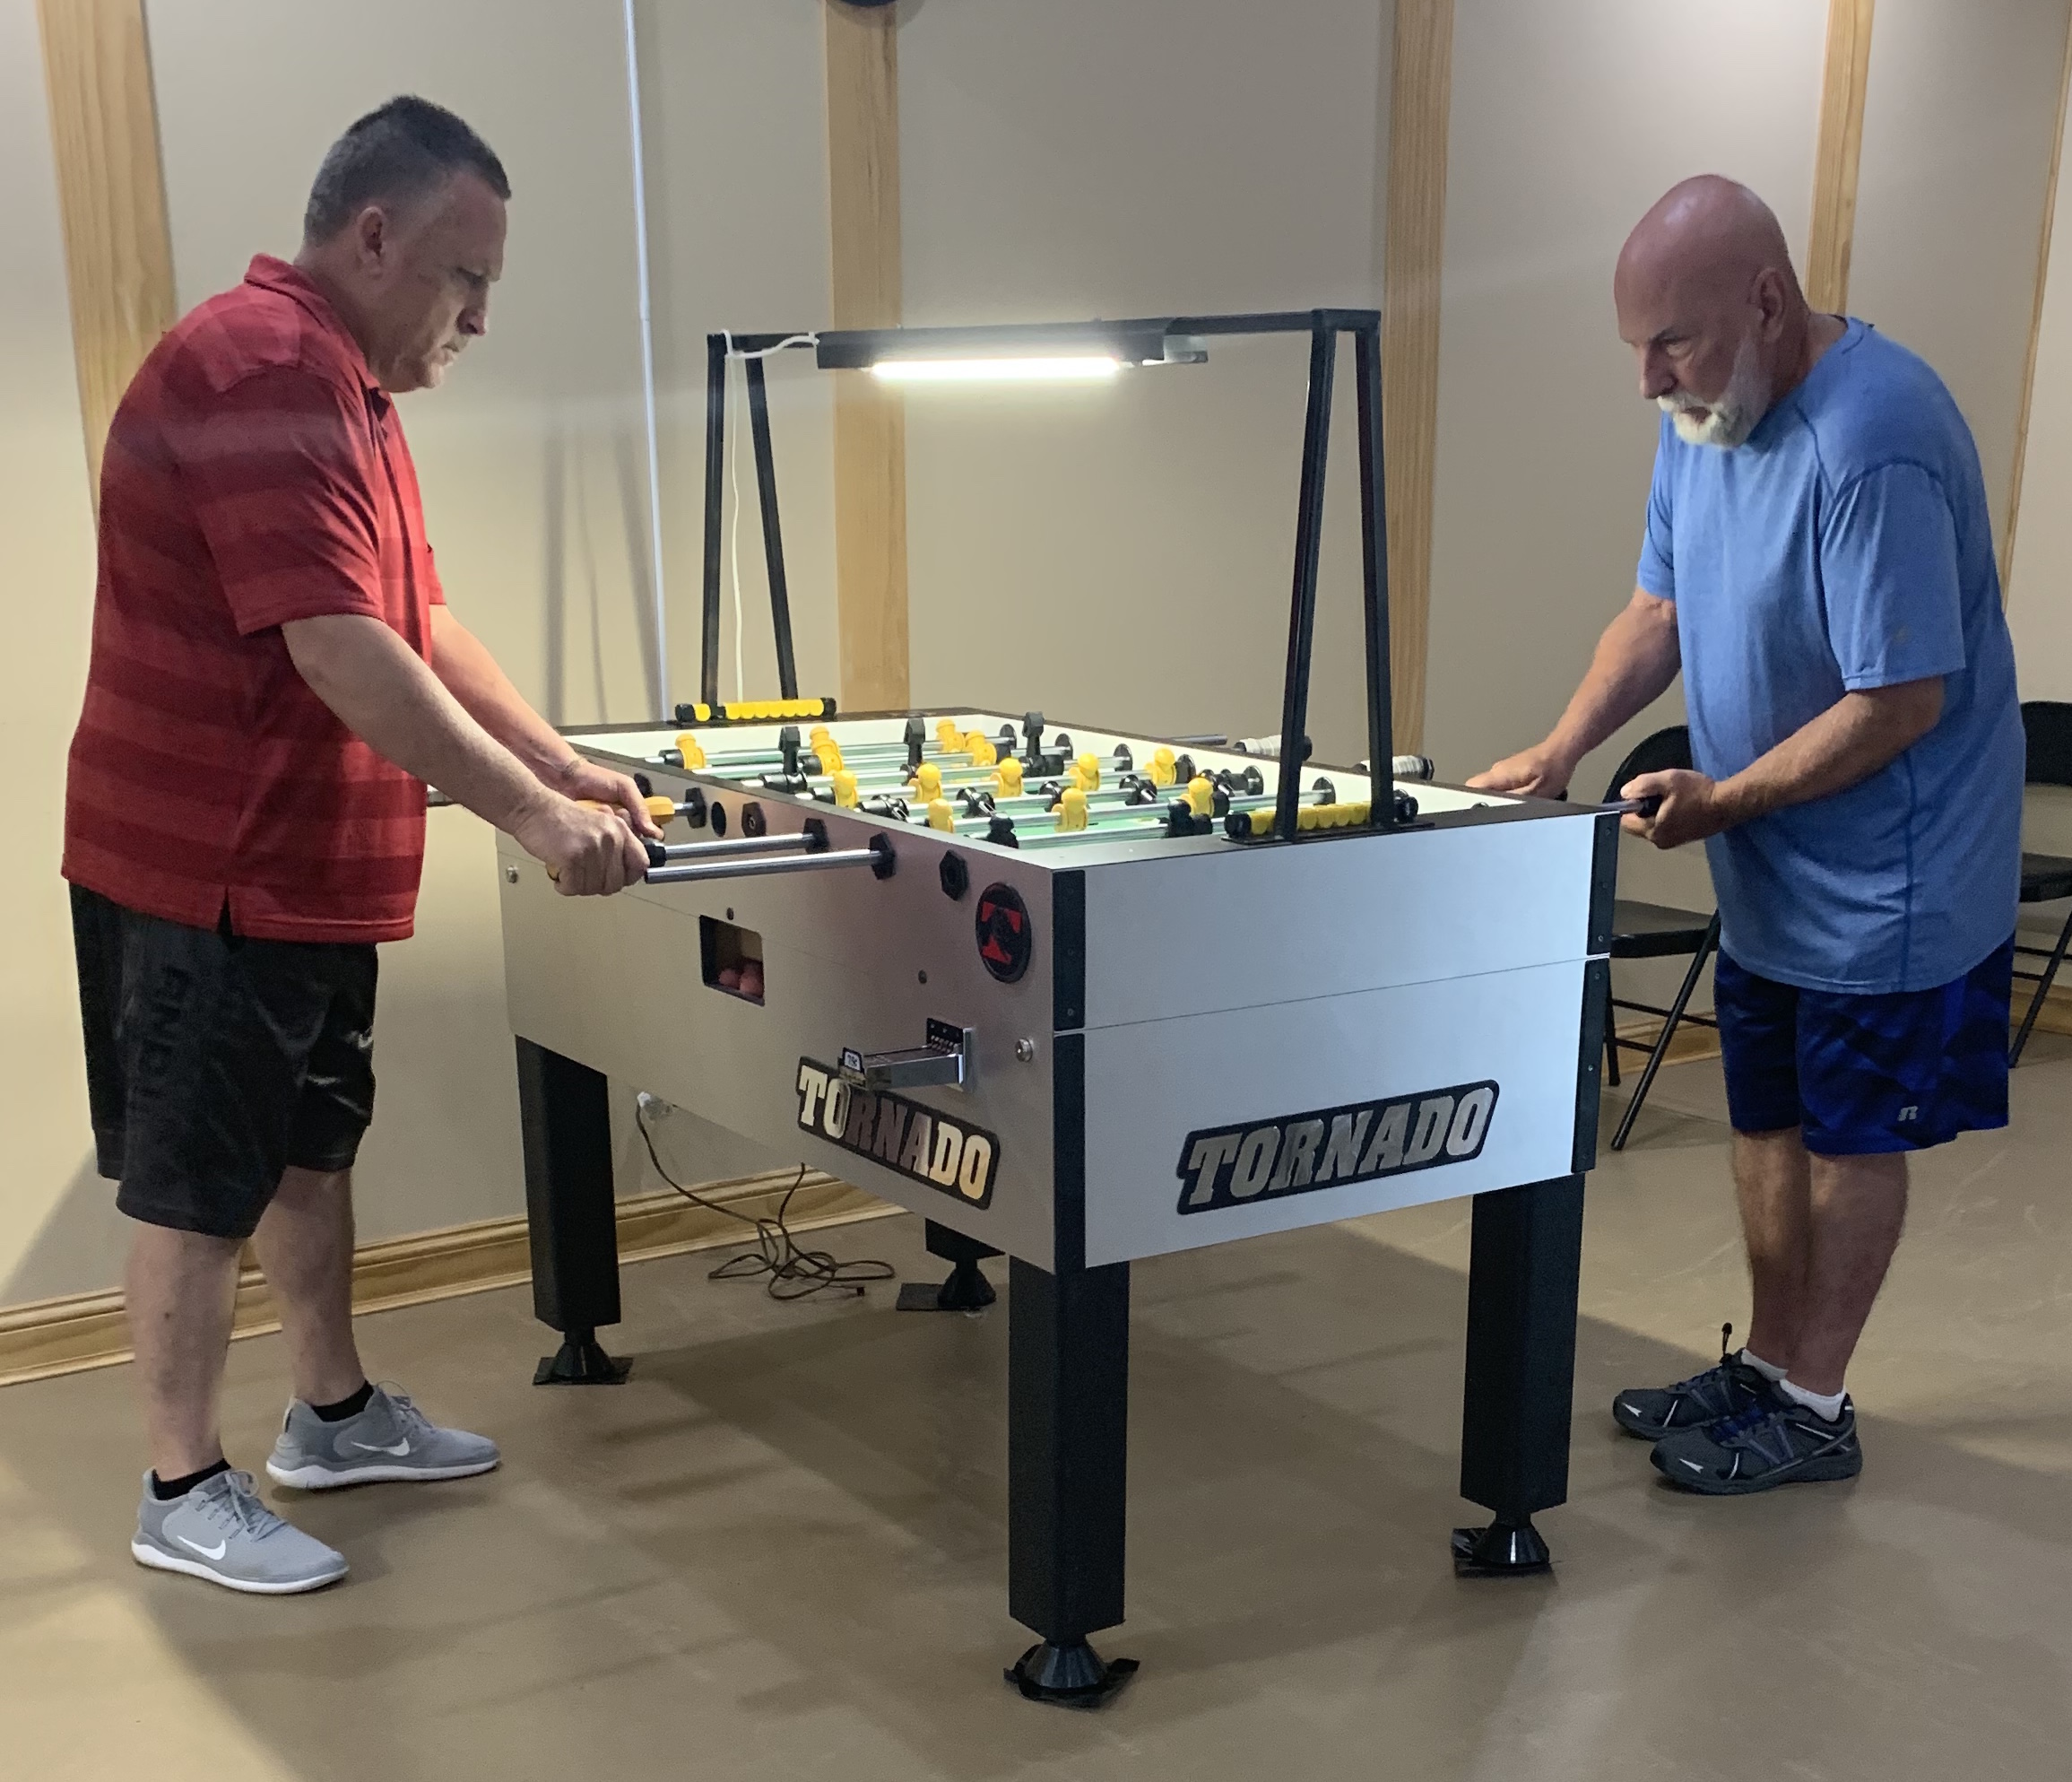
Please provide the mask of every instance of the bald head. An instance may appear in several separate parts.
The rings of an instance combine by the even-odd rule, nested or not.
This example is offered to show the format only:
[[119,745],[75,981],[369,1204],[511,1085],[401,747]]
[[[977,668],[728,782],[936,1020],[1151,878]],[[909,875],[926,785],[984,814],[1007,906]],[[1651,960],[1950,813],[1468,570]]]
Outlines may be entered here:
[[1809,313],[1777,217],[1752,190],[1723,177],[1704,176],[1680,182],[1653,205],[1629,236],[1618,258],[1614,290],[1621,335],[1639,356],[1643,392],[1676,415],[1678,432],[1687,440],[1731,447],[1742,443],[1774,402],[1800,379],[1809,365]]
[[1782,230],[1771,209],[1748,187],[1718,176],[1705,175],[1680,182],[1655,204],[1634,228],[1621,252],[1615,283],[1618,288],[1691,283],[1705,290],[1744,291],[1765,271],[1775,271],[1796,293],[1798,287]]

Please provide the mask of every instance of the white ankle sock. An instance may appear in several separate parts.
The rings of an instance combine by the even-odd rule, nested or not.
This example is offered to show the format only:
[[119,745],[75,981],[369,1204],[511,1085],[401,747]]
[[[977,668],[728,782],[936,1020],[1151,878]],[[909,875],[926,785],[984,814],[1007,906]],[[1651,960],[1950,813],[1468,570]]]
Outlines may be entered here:
[[1739,1360],[1745,1364],[1756,1370],[1773,1385],[1783,1381],[1788,1370],[1764,1360],[1756,1355],[1750,1349],[1744,1347],[1739,1352]]
[[1799,1404],[1813,1410],[1825,1420],[1832,1422],[1839,1420],[1846,1395],[1845,1392],[1838,1392],[1831,1395],[1814,1395],[1786,1378],[1776,1382],[1787,1397]]

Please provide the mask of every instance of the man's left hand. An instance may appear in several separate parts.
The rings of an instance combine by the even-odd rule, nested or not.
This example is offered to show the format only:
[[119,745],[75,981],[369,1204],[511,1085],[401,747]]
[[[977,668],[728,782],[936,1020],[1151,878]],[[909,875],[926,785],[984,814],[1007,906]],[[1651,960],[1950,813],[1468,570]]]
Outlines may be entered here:
[[1666,849],[1703,839],[1730,827],[1734,820],[1721,796],[1717,784],[1706,775],[1690,769],[1672,769],[1641,775],[1619,788],[1622,801],[1657,797],[1660,803],[1651,817],[1630,813],[1622,818],[1622,829]]
[[649,815],[640,789],[630,778],[601,767],[583,757],[570,769],[545,780],[553,789],[572,799],[594,801],[614,807],[625,815],[637,835],[658,839],[662,833]]

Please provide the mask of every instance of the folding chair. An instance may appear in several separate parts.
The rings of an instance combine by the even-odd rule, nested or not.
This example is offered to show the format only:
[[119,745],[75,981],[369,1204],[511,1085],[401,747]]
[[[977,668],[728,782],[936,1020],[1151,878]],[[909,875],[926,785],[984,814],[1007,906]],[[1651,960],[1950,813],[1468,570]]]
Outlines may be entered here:
[[[1634,1094],[1611,1142],[1613,1151],[1622,1151],[1678,1027],[1686,1021],[1717,1029],[1714,1019],[1686,1010],[1706,961],[1719,944],[1720,916],[1619,898],[1615,902],[1610,956],[1617,961],[1690,956],[1691,962],[1673,1003],[1667,1008],[1611,995],[1605,1027],[1608,1082],[1615,1088],[1619,1084],[1618,1047],[1648,1054]],[[1620,764],[1607,791],[1606,803],[1616,800],[1623,785],[1643,773],[1692,767],[1687,727],[1679,726],[1660,730],[1643,740]],[[1660,1036],[1652,1045],[1617,1036],[1615,1012],[1621,1009],[1656,1015],[1663,1020]]]
[[[2072,704],[2054,701],[2029,701],[2020,707],[2026,743],[2025,785],[2072,787]],[[2072,939],[2072,915],[2068,915],[2054,946],[2047,949],[2016,942],[2016,954],[2047,960],[2041,972],[2015,966],[2014,976],[2037,985],[2009,1053],[2009,1067],[2016,1065]],[[2019,900],[2022,904],[2049,902],[2072,898],[2072,857],[2023,852]]]

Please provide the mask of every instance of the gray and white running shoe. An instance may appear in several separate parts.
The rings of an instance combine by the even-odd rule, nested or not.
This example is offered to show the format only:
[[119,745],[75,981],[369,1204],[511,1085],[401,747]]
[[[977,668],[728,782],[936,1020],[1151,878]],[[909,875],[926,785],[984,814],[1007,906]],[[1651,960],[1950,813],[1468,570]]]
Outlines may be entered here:
[[131,1547],[134,1559],[145,1567],[198,1577],[238,1592],[264,1595],[298,1594],[321,1588],[345,1577],[349,1567],[342,1555],[282,1520],[260,1501],[250,1473],[231,1470],[205,1480],[178,1499],[160,1502],[152,1492],[151,1473],[145,1473],[137,1530]]
[[472,1476],[495,1469],[501,1458],[496,1444],[482,1436],[433,1425],[406,1395],[377,1386],[360,1413],[338,1422],[325,1422],[302,1400],[290,1401],[282,1432],[265,1465],[269,1475],[280,1484],[312,1491],[383,1482],[432,1482]]

